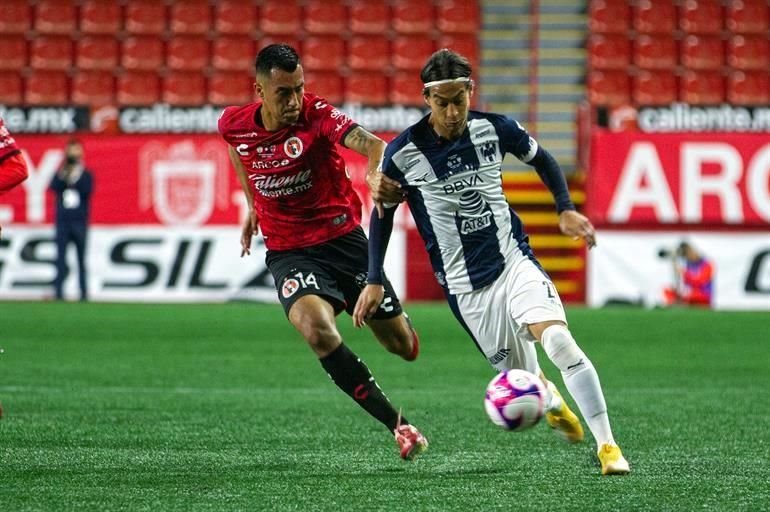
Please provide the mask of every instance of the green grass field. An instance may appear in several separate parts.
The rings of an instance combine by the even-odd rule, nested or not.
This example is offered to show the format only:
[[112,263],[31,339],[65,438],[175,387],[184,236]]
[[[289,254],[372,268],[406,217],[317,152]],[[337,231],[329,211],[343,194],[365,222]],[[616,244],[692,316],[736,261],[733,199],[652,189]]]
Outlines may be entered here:
[[[368,331],[355,331],[346,315],[338,320],[347,343],[365,360],[388,395],[430,439],[430,450],[412,464],[399,459],[393,438],[332,384],[277,306],[240,304],[220,305],[145,305],[34,303],[0,303],[0,396],[6,415],[0,422],[0,510],[290,511],[539,511],[664,510],[753,511],[770,509],[770,316],[766,313],[719,313],[687,310],[569,309],[572,331],[600,372],[616,436],[634,470],[628,477],[601,477],[592,439],[578,445],[565,445],[544,424],[524,433],[507,433],[492,425],[483,411],[482,395],[492,371],[443,305],[411,305],[408,309],[422,336],[422,353],[415,363],[406,363],[382,349]],[[555,377],[557,372],[541,357],[545,371]]]

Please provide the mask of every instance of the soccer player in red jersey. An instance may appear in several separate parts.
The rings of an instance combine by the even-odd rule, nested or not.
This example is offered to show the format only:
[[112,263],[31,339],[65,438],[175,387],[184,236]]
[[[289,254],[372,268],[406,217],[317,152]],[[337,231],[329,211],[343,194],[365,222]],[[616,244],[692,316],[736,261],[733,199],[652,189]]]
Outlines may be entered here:
[[[8,191],[22,182],[28,177],[28,170],[24,159],[18,146],[6,127],[2,118],[0,118],[0,195]],[[0,226],[0,236],[2,232],[2,226]]]
[[[261,230],[267,250],[266,263],[274,278],[279,297],[290,322],[302,335],[336,385],[394,434],[403,459],[411,459],[426,449],[428,444],[420,432],[395,410],[381,390],[367,367],[343,342],[336,326],[336,316],[344,310],[351,314],[366,280],[368,260],[368,242],[360,225],[361,206],[336,145],[341,144],[367,157],[370,173],[380,165],[386,144],[321,98],[305,91],[303,68],[295,50],[286,44],[273,44],[262,49],[257,56],[255,90],[260,100],[250,104],[225,108],[219,120],[219,130],[228,145],[230,157],[246,196],[250,212],[243,225],[241,237],[242,256],[250,253],[251,238]],[[418,350],[418,339],[390,283],[385,280],[385,301],[367,323],[384,348],[408,361],[415,360]]]

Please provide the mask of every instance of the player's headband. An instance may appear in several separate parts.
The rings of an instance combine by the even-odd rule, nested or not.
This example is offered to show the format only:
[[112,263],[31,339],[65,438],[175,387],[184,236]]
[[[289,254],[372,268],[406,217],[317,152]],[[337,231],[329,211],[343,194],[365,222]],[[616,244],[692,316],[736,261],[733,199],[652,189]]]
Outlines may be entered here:
[[458,77],[458,78],[438,80],[429,82],[423,84],[425,90],[426,89],[440,85],[451,83],[458,83],[471,82],[471,77]]

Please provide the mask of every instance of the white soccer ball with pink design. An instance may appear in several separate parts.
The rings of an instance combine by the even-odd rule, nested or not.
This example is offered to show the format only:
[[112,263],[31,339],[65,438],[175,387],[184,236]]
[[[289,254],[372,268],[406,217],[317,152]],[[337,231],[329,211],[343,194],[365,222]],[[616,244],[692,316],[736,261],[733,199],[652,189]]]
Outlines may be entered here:
[[519,431],[527,429],[537,424],[544,414],[546,393],[545,386],[541,379],[532,373],[522,370],[515,369],[502,372],[493,378],[487,386],[484,403],[487,414],[494,423],[506,430],[513,431]]

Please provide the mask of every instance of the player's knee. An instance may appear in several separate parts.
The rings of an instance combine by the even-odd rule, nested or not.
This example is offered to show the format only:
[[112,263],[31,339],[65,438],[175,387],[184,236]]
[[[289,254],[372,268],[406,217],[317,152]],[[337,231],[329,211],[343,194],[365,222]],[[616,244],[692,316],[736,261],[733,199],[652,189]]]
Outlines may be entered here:
[[575,369],[582,365],[587,365],[589,361],[574,339],[569,330],[564,325],[551,325],[544,330],[542,334],[541,341],[543,347],[550,360],[563,372]]
[[341,337],[337,329],[335,324],[323,316],[316,315],[303,311],[292,311],[291,320],[293,324],[301,334],[313,351],[318,354],[324,354],[330,352],[338,346],[341,342]]

